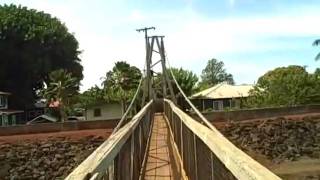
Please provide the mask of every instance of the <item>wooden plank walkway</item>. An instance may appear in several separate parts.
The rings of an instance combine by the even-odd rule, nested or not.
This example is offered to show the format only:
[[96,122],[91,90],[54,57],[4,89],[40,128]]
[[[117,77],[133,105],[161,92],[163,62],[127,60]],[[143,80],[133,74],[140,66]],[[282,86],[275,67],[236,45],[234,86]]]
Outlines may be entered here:
[[172,168],[169,154],[168,141],[168,128],[163,116],[163,114],[155,114],[151,137],[149,150],[147,159],[145,175],[144,179],[147,180],[170,180],[174,179],[172,173],[173,168]]

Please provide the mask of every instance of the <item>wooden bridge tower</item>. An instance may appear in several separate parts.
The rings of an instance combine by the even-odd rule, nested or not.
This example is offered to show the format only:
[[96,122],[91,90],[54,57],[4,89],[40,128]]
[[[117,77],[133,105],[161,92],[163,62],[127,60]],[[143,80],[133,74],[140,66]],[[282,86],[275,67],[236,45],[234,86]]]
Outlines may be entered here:
[[[165,98],[169,97],[175,102],[177,101],[176,100],[172,85],[170,79],[170,77],[166,68],[166,59],[164,43],[164,36],[148,36],[147,31],[153,29],[154,31],[155,27],[145,27],[147,28],[137,29],[138,32],[142,32],[141,31],[145,32],[146,54],[146,70],[144,83],[143,87],[143,91],[142,106],[144,106],[146,102],[148,102],[152,99],[157,99],[155,91],[152,86],[154,83],[154,74],[156,74],[161,75],[162,85],[162,90],[163,98]],[[158,53],[160,56],[160,60],[159,60],[154,63],[152,61],[153,53]],[[160,74],[159,74],[154,71],[154,67],[159,64],[161,64],[162,73]],[[169,88],[169,91],[170,95],[168,96],[167,92],[167,88]]]

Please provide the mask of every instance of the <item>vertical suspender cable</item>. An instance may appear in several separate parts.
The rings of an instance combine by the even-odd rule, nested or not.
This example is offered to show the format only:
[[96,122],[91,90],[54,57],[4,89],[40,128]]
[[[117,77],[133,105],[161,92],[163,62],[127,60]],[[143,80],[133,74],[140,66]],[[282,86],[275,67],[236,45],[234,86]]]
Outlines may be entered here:
[[115,128],[112,133],[113,134],[119,130],[125,120],[131,109],[135,101],[136,100],[141,88],[142,83],[144,78],[144,74],[142,74],[139,84],[133,98],[132,99],[130,104],[126,111],[123,115],[122,117]]
[[174,75],[167,56],[166,54],[166,59],[168,63],[169,69],[172,77],[180,92],[191,107],[196,113],[200,118],[210,129],[215,130],[217,129],[202,115],[202,114],[192,103],[185,94],[178,83]]

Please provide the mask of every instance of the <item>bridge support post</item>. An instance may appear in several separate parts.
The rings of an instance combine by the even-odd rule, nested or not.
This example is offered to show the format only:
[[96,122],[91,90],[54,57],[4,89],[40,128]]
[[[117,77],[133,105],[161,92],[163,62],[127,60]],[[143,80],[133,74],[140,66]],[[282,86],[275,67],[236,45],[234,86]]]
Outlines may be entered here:
[[[161,62],[162,70],[161,78],[162,82],[162,94],[163,98],[167,98],[167,87],[169,88],[170,96],[170,97],[174,103],[178,103],[177,102],[173,89],[166,67],[166,57],[165,53],[164,42],[163,40],[164,36],[150,36],[149,38],[148,33],[147,35],[148,30],[155,29],[154,27],[148,27],[150,28],[145,28],[139,29],[136,31],[141,32],[141,31],[145,32],[146,54],[146,69],[145,73],[144,86],[142,102],[142,106],[144,106],[146,101],[150,101],[151,99],[155,99],[157,93],[153,91],[153,86],[152,88],[153,80],[153,75],[155,72],[153,71],[153,67],[159,63],[160,62]],[[154,52],[159,54],[161,59],[154,64],[152,64],[152,56]],[[157,50],[154,49],[154,45],[155,41],[157,45]]]
[[[168,83],[169,90],[170,92],[171,98],[173,101],[173,102],[177,103],[177,102],[173,89],[170,79],[168,75],[168,72],[166,68],[166,60],[164,44],[163,40],[164,36],[157,36],[157,43],[159,50],[161,58],[161,62],[162,66],[163,77],[162,77],[165,90],[164,88],[163,92],[164,90],[164,98],[166,98],[166,89],[167,91],[166,84]],[[160,37],[160,42],[162,43],[159,43],[158,37]]]
[[146,76],[144,81],[144,85],[142,103],[142,108],[145,104],[145,101],[147,96],[147,101],[150,101],[152,98],[152,84],[151,79],[152,81],[151,74],[151,66],[152,60],[151,62],[152,56],[152,49],[153,44],[151,42],[151,48],[150,45],[148,34],[148,30],[155,30],[155,27],[144,27],[146,28],[137,29],[138,32],[143,32],[145,33],[145,37],[146,55]]

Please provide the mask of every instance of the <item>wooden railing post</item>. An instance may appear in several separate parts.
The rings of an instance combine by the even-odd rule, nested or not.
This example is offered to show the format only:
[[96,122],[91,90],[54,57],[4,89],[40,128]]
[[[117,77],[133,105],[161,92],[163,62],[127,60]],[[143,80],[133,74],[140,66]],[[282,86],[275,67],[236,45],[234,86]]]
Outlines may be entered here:
[[210,158],[211,172],[211,179],[214,180],[215,179],[214,176],[214,166],[213,157],[213,153],[210,153]]
[[183,162],[184,162],[184,158],[183,145],[183,125],[181,119],[180,122],[180,142],[181,156]]
[[134,130],[131,137],[131,153],[130,168],[130,176],[132,180],[133,178],[134,164],[134,133],[135,135]]
[[[143,148],[142,143],[142,130],[141,126],[143,125],[140,125],[139,128],[139,138],[138,136],[139,140],[139,149],[140,147],[139,151],[142,156],[142,146]],[[141,156],[139,164],[140,163],[141,165],[143,160]]]
[[198,180],[198,166],[197,162],[198,164],[197,159],[197,148],[196,137],[194,133],[193,134],[193,143],[194,147],[193,145],[194,149],[194,159],[195,173],[195,179]]

